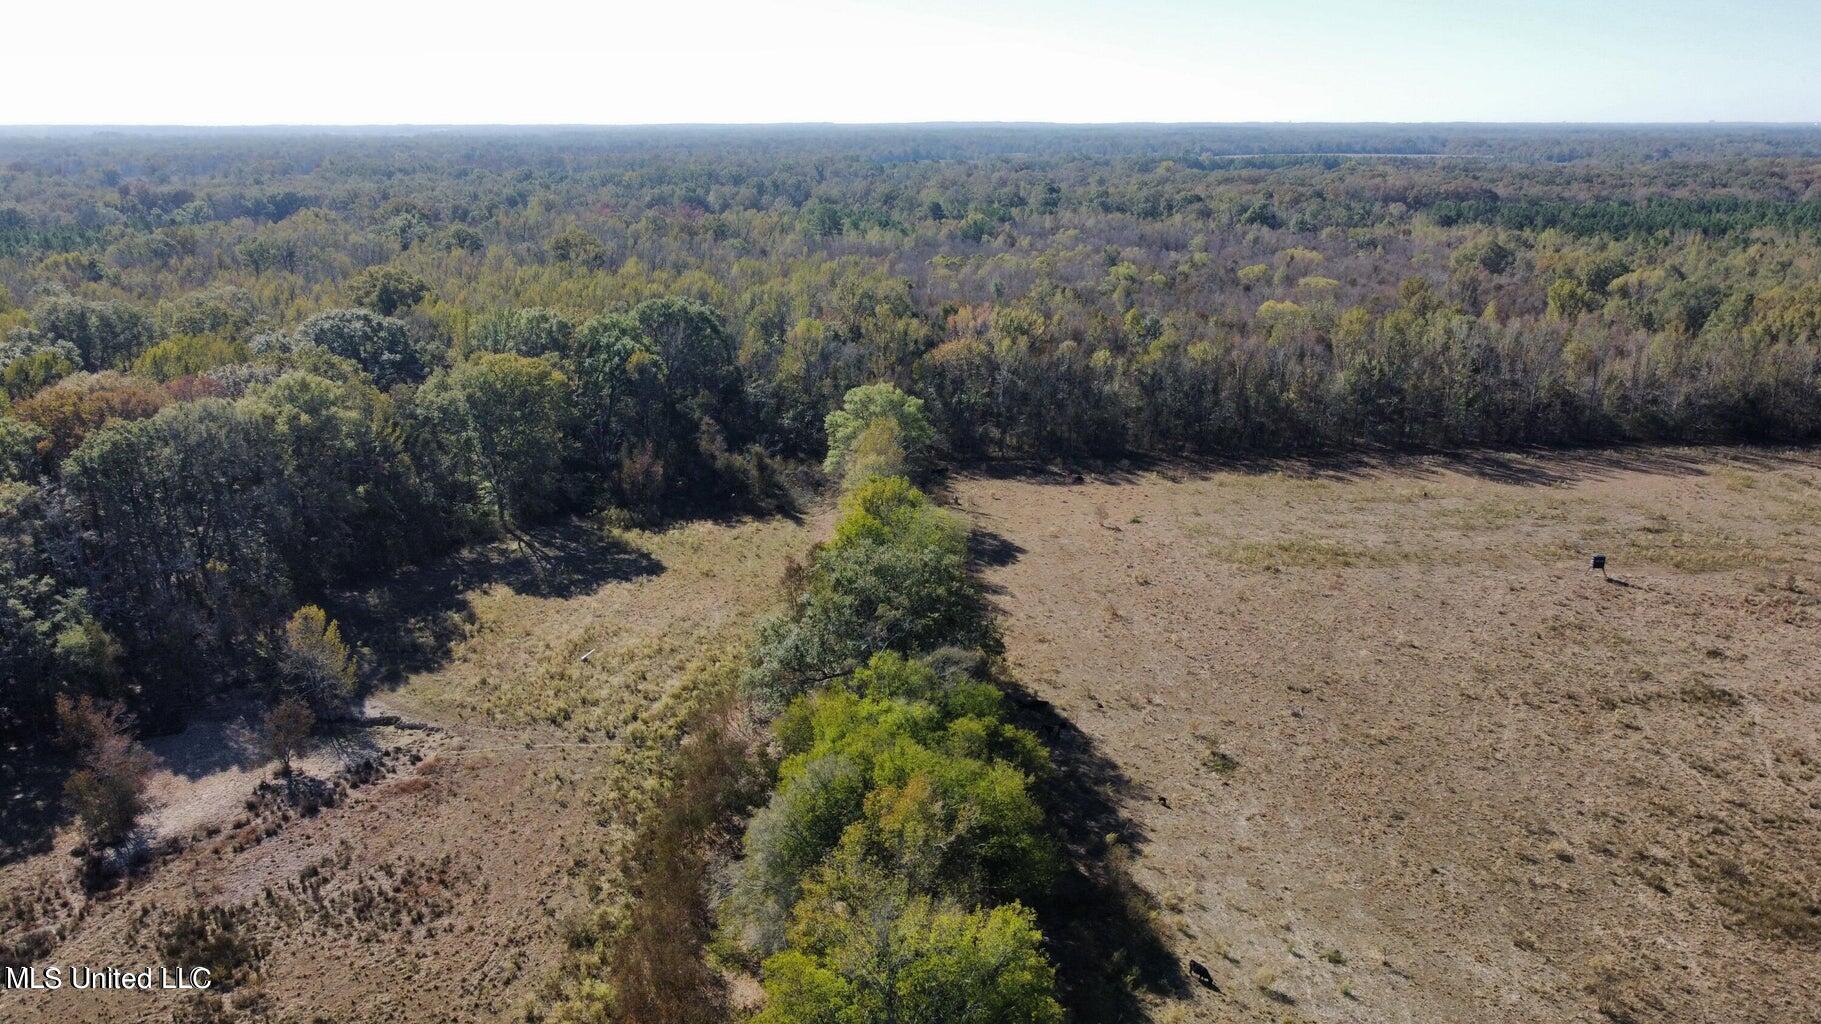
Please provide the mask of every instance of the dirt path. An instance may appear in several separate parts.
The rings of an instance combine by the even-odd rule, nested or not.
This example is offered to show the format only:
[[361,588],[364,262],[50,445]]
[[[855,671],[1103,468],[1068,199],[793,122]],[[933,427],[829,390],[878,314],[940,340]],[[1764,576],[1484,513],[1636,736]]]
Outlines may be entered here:
[[[1154,1008],[1158,1020],[1484,1021],[1821,1021],[1821,690],[1821,458],[1811,453],[1656,451],[1618,454],[1089,475],[1043,474],[961,480],[953,491],[998,555],[984,571],[1003,615],[1011,662],[1024,683],[1063,712],[1128,779],[1121,807],[1133,819],[1140,878],[1161,900],[1180,953],[1208,964],[1220,990]],[[1615,582],[1585,568],[1592,552],[1609,554]]]

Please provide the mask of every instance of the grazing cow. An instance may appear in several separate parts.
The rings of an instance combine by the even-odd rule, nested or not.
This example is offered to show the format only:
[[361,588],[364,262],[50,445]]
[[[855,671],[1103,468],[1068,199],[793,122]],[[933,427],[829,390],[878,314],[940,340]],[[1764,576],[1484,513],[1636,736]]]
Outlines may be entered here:
[[1212,990],[1219,991],[1210,972],[1203,963],[1191,958],[1188,962],[1189,970],[1194,979],[1205,987]]

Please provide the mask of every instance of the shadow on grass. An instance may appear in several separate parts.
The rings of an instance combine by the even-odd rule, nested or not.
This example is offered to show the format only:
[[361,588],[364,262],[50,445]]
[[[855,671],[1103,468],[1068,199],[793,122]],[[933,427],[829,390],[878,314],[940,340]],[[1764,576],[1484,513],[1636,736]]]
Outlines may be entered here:
[[1062,850],[1063,869],[1046,902],[1036,908],[1057,969],[1059,995],[1074,1021],[1133,1022],[1148,1020],[1143,997],[1187,998],[1192,993],[1181,966],[1157,927],[1156,900],[1130,876],[1126,860],[1149,839],[1140,827],[1120,810],[1121,801],[1145,798],[1140,788],[1078,728],[1054,706],[1013,681],[1007,684],[1013,722],[1040,735],[1050,749],[1056,772],[1039,787]]
[[66,754],[46,744],[16,744],[0,749],[0,866],[51,850],[56,828],[64,816],[62,786],[72,767]]
[[[1002,678],[1014,723],[1036,734],[1049,749],[1055,770],[1038,788],[1062,851],[1062,869],[1055,885],[1036,909],[1057,973],[1058,993],[1072,1020],[1099,1022],[1146,1022],[1145,996],[1186,998],[1191,991],[1180,964],[1157,928],[1156,900],[1131,877],[1128,860],[1149,838],[1121,809],[1122,801],[1146,799],[1143,789],[1057,708],[1012,678]],[[1027,553],[1023,545],[977,524],[969,534],[970,560],[976,569],[1010,566]],[[1004,590],[980,579],[987,596],[1004,596]],[[1084,482],[1082,474],[1063,474],[1065,482]]]
[[406,674],[435,668],[445,662],[454,644],[466,635],[472,620],[471,591],[500,584],[519,594],[552,598],[574,598],[592,593],[606,585],[658,574],[665,568],[657,559],[592,526],[576,521],[535,528],[500,543],[463,550],[426,566],[407,570],[369,589],[332,595],[328,609],[352,644],[365,649],[382,669],[382,682],[396,682]]
[[960,475],[1058,485],[1133,483],[1147,473],[1175,482],[1220,473],[1287,476],[1292,478],[1338,482],[1361,480],[1383,474],[1422,478],[1454,473],[1492,482],[1518,486],[1558,486],[1634,472],[1696,478],[1722,467],[1763,471],[1815,465],[1814,449],[1741,445],[1687,447],[1631,445],[1599,447],[1540,447],[1432,451],[1373,448],[1305,455],[1237,455],[1221,457],[1133,457],[1114,461],[1042,462],[1012,459],[961,468]]

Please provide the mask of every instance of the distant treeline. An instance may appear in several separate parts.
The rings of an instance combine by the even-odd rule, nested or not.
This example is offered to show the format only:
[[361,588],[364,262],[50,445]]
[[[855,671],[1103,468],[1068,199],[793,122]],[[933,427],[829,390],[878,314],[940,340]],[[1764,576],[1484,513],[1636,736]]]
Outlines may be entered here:
[[268,677],[291,612],[336,588],[554,514],[647,518],[766,503],[780,465],[822,458],[825,417],[853,387],[887,381],[924,400],[935,455],[944,459],[1716,439],[1811,441],[1821,434],[1821,129],[1746,126],[1544,128],[1471,126],[831,127],[380,133],[0,134],[0,725],[39,727],[59,692],[119,697],[153,722],[224,686]]
[[1768,228],[1791,232],[1821,232],[1821,200],[1789,201],[1723,197],[1707,199],[1659,198],[1636,202],[1624,201],[1568,202],[1477,200],[1464,202],[1440,201],[1427,210],[1437,225],[1483,224],[1516,231],[1535,232],[1553,228],[1584,236],[1624,236],[1665,232],[1689,232],[1723,234]]

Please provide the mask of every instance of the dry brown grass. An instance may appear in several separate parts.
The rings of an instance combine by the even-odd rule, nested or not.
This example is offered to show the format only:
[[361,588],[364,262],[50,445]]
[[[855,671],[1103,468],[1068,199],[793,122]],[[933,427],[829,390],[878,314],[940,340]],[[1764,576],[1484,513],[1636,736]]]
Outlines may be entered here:
[[[1209,964],[1222,991],[1157,1006],[1154,1018],[1188,1021],[1537,1022],[1719,1020],[1756,1024],[1813,1021],[1821,893],[1812,865],[1821,861],[1821,706],[1811,693],[1821,615],[1821,525],[1810,504],[1821,491],[1821,457],[1812,452],[1642,451],[1511,458],[1427,459],[1233,473],[1180,468],[1071,486],[1067,477],[966,480],[955,501],[1022,555],[984,572],[998,596],[1014,674],[1080,728],[1122,790],[1139,842],[1134,876],[1154,894],[1179,953]],[[1608,554],[1613,581],[1587,569],[1591,553]]]
[[[696,524],[611,538],[581,527],[561,531],[545,555],[504,546],[403,575],[375,594],[351,596],[343,605],[395,616],[363,625],[359,638],[416,666],[378,697],[379,710],[438,725],[436,732],[379,728],[365,732],[382,764],[350,775],[346,799],[313,815],[233,802],[234,814],[119,900],[84,908],[41,955],[87,963],[136,963],[142,924],[195,906],[243,915],[263,946],[258,972],[230,998],[198,1002],[195,1020],[259,1020],[383,1020],[401,1024],[490,1024],[536,1012],[571,940],[592,933],[564,927],[623,904],[623,856],[661,791],[662,774],[693,711],[728,687],[753,616],[769,605],[786,559],[808,548],[813,524],[776,520]],[[127,993],[70,993],[0,992],[0,1021],[170,1020],[181,1007]],[[69,859],[60,851],[0,872],[0,896],[26,898],[27,869],[58,867]]]

